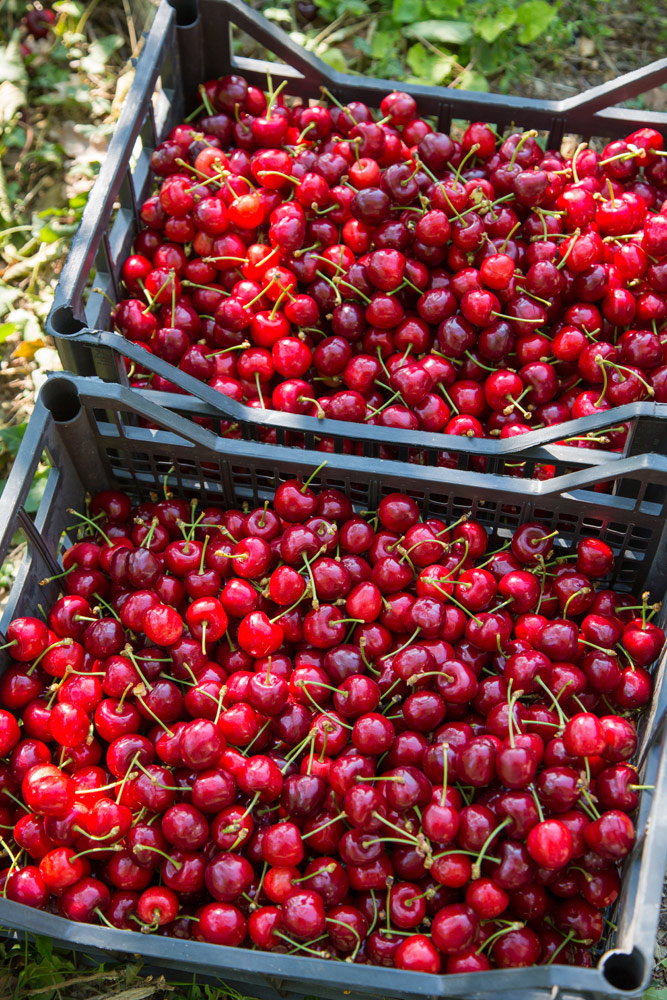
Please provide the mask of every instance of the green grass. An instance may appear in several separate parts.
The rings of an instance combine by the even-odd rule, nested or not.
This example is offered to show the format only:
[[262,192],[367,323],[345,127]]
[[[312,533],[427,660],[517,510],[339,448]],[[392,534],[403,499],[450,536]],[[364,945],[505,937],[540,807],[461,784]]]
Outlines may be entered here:
[[[116,1000],[225,1000],[255,1000],[244,996],[221,980],[219,985],[199,984],[194,977],[174,975],[157,976],[144,969],[141,960],[119,964],[109,963],[96,967],[74,951],[55,948],[50,940],[42,937],[29,944],[28,940],[0,941],[0,997],[5,1000],[107,1000],[112,997]],[[177,941],[169,941],[169,948],[177,947]]]

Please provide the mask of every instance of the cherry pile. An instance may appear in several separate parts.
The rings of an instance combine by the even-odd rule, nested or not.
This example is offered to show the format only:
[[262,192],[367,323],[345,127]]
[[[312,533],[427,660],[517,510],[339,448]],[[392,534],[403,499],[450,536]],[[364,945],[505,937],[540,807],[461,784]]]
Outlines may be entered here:
[[[457,140],[419,118],[413,97],[396,91],[383,98],[379,122],[360,101],[341,106],[285,104],[279,87],[267,95],[235,74],[201,85],[203,116],[175,127],[150,157],[160,188],[140,206],[143,228],[120,272],[129,295],[114,308],[114,326],[126,337],[227,396],[253,407],[375,425],[473,437],[507,437],[640,400],[667,402],[667,155],[659,132],[645,127],[597,152],[582,143],[570,158],[539,146],[535,132],[514,133],[502,141],[486,123],[473,122]],[[622,425],[571,442],[582,447],[621,449],[628,430]],[[172,382],[133,366],[133,385],[174,392]],[[240,428],[230,421],[225,434],[240,436]],[[319,450],[331,450],[332,440],[323,437]],[[274,432],[267,426],[262,440],[272,441]],[[537,476],[554,475],[545,466]]]
[[82,921],[217,943],[436,973],[484,970],[554,962],[589,965],[606,929],[604,913],[620,892],[619,865],[633,848],[640,783],[630,761],[637,747],[635,717],[651,698],[650,666],[663,648],[664,632],[649,621],[659,607],[603,587],[613,568],[613,551],[602,539],[582,538],[572,553],[540,522],[526,522],[492,552],[484,525],[464,515],[451,526],[434,517],[422,519],[416,501],[401,492],[385,495],[376,512],[355,513],[345,494],[292,479],[278,487],[272,506],[227,510],[169,496],[134,506],[126,494],[110,489],[94,496],[76,522],[80,538],[63,553],[62,595],[40,618],[14,618],[7,630],[9,665],[0,679],[0,842],[6,858],[0,881],[5,898]]

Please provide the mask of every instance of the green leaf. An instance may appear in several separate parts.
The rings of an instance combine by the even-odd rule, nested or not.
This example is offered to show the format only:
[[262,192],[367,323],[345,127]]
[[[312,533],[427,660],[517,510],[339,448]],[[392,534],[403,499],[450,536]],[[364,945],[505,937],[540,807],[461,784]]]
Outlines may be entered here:
[[0,80],[8,81],[23,86],[27,81],[27,74],[24,61],[21,55],[20,44],[20,34],[17,28],[12,35],[9,41],[5,47],[0,48]]
[[[48,470],[44,469],[37,473],[24,503],[25,510],[29,513],[36,513],[39,508],[48,480]],[[47,943],[51,944],[50,939]]]
[[53,951],[53,943],[51,939],[43,936],[35,938],[35,947],[38,953],[44,958],[51,958]]
[[98,75],[102,73],[109,59],[117,49],[123,45],[123,40],[119,35],[111,34],[99,38],[91,44],[87,55],[80,60],[80,68],[86,73]]
[[643,996],[643,1000],[667,1000],[667,987],[663,987],[656,985],[651,985],[645,992]]
[[371,43],[371,54],[373,59],[378,60],[383,58],[391,48],[395,41],[396,36],[395,31],[377,31],[373,36]]
[[444,55],[440,56],[426,50],[422,43],[416,43],[407,50],[406,60],[417,82],[438,85],[443,84],[451,74],[455,61],[454,56]]
[[462,6],[464,0],[425,0],[426,11],[432,18],[455,18]]
[[40,238],[43,242],[50,243],[56,242],[60,238],[58,234],[48,225],[41,228],[40,233]]
[[18,298],[21,294],[20,289],[7,285],[0,281],[0,318],[8,312],[16,298]]
[[277,23],[279,23],[291,25],[292,19],[289,11],[280,8],[272,7],[263,10],[263,13],[266,18]]
[[[418,38],[423,37],[432,42],[458,45],[463,44],[470,40],[473,35],[473,29],[471,24],[461,21],[433,20],[425,20],[408,26],[403,30],[409,38]],[[535,4],[544,0],[534,0]]]
[[25,432],[27,425],[26,421],[19,425],[0,428],[0,443],[2,446],[2,452],[15,456],[17,453]]
[[24,88],[16,84],[9,81],[3,81],[0,85],[0,124],[7,127],[25,103],[26,97]]
[[402,24],[418,21],[422,14],[422,4],[421,0],[393,0],[392,13],[395,21]]
[[483,17],[475,26],[476,34],[480,36],[485,42],[492,43],[502,34],[512,27],[516,22],[516,12],[510,8],[506,7],[496,15]]
[[481,92],[489,92],[489,83],[485,76],[475,70],[464,69],[459,79],[458,86],[459,89]]
[[77,19],[77,20],[81,18],[85,10],[85,5],[73,2],[70,0],[60,0],[60,2],[55,3],[54,7],[57,12]]
[[68,202],[70,208],[75,210],[83,208],[87,203],[89,195],[89,192],[82,192],[70,198]]
[[540,36],[548,27],[557,13],[546,0],[529,0],[520,5],[516,12],[516,21],[521,27],[518,34],[518,41],[522,44],[528,44]]
[[4,343],[17,329],[16,324],[12,322],[6,322],[1,324],[0,325],[0,343]]
[[349,68],[342,52],[336,48],[327,48],[322,53],[318,52],[318,54],[322,60],[334,69],[344,73],[349,72]]

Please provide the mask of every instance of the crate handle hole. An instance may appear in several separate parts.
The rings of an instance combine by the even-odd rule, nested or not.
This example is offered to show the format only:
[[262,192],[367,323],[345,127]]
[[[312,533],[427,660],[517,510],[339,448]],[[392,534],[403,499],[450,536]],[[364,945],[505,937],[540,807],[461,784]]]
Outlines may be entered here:
[[51,324],[57,336],[74,336],[86,329],[86,324],[75,318],[72,308],[69,306],[63,306],[58,308],[54,309],[49,319]]
[[198,0],[169,0],[169,4],[175,11],[177,26],[182,27],[192,26],[198,19]]
[[45,406],[51,413],[56,422],[63,423],[73,420],[79,413],[81,409],[81,404],[76,386],[68,380],[61,377],[45,383],[41,393],[41,400]]
[[610,952],[603,960],[601,971],[608,983],[616,989],[621,991],[634,992],[640,989],[644,984],[645,965],[644,958],[638,949],[634,948],[631,953],[616,951]]

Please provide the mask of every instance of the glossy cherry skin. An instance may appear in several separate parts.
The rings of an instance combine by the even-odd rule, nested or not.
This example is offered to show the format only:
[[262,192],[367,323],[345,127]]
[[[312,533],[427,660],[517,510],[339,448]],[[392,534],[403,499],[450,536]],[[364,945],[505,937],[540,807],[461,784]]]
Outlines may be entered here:
[[74,796],[71,780],[56,767],[48,763],[31,768],[23,779],[22,788],[22,793],[25,803],[35,812],[43,815],[57,817],[65,815],[72,805]]
[[201,940],[230,947],[237,947],[244,941],[247,931],[247,925],[242,913],[236,906],[227,903],[217,902],[206,904],[199,912],[199,924],[195,933]]
[[99,880],[91,877],[84,877],[64,890],[58,901],[59,912],[68,919],[83,922],[95,922],[95,911],[99,909],[103,914],[109,904],[111,894],[105,884]]
[[205,873],[205,883],[210,894],[217,900],[221,902],[232,902],[251,884],[253,876],[253,869],[248,860],[234,853],[217,854],[207,865]]
[[439,950],[448,955],[457,953],[471,946],[477,939],[479,932],[479,920],[473,909],[465,904],[453,904],[440,909],[433,919],[431,927],[431,933],[433,941]]
[[283,904],[281,914],[282,923],[287,933],[301,940],[307,940],[319,937],[326,927],[326,916],[323,902],[319,894],[311,890],[303,890],[292,894]]

